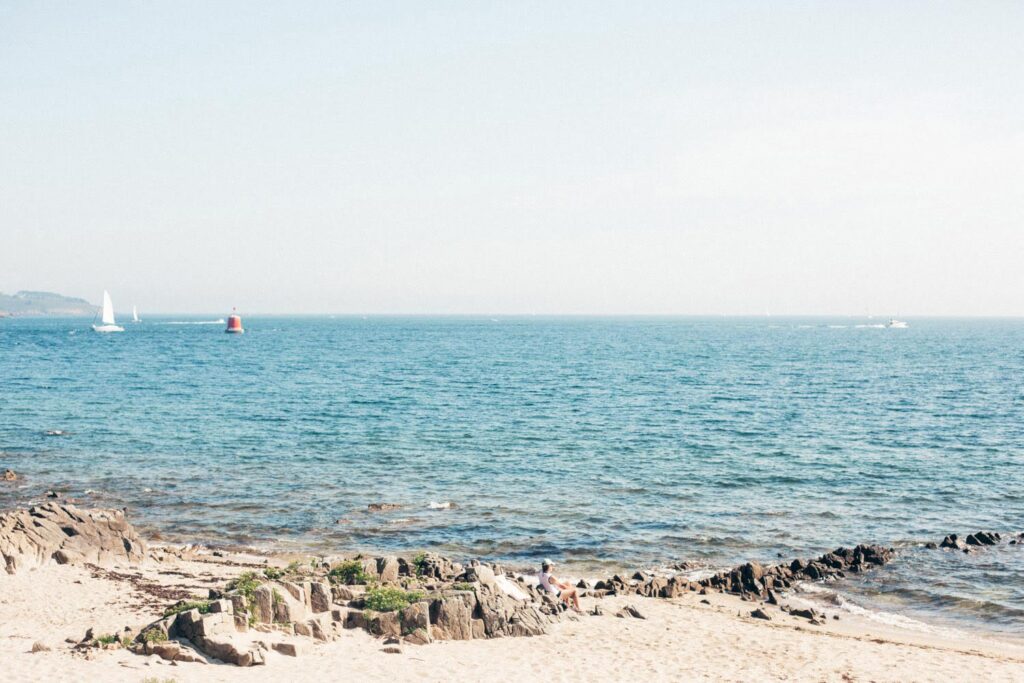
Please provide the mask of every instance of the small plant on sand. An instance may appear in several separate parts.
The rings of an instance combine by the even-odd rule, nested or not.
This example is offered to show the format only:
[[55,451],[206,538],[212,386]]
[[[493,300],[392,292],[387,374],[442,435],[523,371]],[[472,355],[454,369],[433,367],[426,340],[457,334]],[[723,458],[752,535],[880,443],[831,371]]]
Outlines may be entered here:
[[180,601],[174,605],[166,609],[163,614],[164,617],[170,616],[193,609],[197,609],[202,615],[210,612],[210,601],[206,600],[195,600],[193,601]]
[[380,612],[387,612],[401,610],[422,599],[425,594],[418,592],[413,592],[391,587],[376,587],[368,590],[364,600],[364,609]]
[[286,574],[290,574],[297,573],[302,568],[303,564],[300,560],[295,560],[290,562],[285,571]]
[[117,635],[107,634],[96,637],[96,642],[101,645],[110,645],[119,642]]
[[263,570],[264,576],[268,579],[272,580],[276,580],[281,578],[285,575],[286,571],[276,567],[268,567]]
[[141,635],[143,642],[152,643],[164,642],[168,640],[167,636],[160,628],[152,628],[143,632]]
[[357,560],[350,560],[338,563],[331,568],[328,574],[328,578],[331,583],[347,585],[360,584],[366,584],[372,579],[365,571],[361,562]]

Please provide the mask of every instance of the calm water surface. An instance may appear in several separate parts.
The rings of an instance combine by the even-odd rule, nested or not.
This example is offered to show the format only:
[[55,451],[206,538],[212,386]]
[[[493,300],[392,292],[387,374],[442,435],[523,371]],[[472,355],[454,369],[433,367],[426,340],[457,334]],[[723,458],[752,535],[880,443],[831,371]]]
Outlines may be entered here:
[[[459,556],[483,556],[517,564],[549,556],[592,569],[703,559],[713,565],[807,555],[863,541],[900,546],[901,558],[883,571],[837,586],[851,604],[939,623],[1024,633],[1024,546],[1007,546],[972,556],[923,550],[918,545],[951,532],[1024,530],[1024,320],[914,320],[905,331],[865,326],[877,321],[843,319],[247,318],[245,336],[224,335],[222,326],[167,324],[187,319],[150,319],[113,336],[93,334],[85,320],[0,319],[0,465],[25,475],[17,485],[0,485],[0,508],[36,501],[54,486],[87,504],[128,506],[139,523],[176,540],[273,545],[323,551],[436,549]],[[373,501],[403,504],[392,514],[367,514]],[[431,508],[450,500],[456,509]]]

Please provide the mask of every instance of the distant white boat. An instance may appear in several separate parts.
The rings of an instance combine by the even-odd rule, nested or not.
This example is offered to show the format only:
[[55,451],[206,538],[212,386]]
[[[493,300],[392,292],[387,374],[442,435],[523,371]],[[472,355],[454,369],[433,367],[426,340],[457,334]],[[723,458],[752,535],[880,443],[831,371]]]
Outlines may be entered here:
[[890,318],[887,324],[886,323],[886,328],[890,328],[899,329],[908,328],[909,326],[907,322],[899,320],[895,318]]
[[104,289],[103,296],[103,303],[102,310],[101,325],[92,324],[92,329],[97,332],[123,332],[124,328],[117,325],[115,320],[111,298],[108,292]]
[[137,323],[141,322],[138,316],[137,309],[137,308],[133,303],[132,316],[132,321],[133,323]]

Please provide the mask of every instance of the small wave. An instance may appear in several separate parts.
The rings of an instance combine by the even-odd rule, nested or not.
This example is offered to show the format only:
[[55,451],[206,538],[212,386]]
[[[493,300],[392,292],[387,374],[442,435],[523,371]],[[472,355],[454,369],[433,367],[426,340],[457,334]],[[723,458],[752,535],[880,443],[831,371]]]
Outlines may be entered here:
[[866,329],[864,328],[876,329],[880,329],[885,328],[885,324],[859,324],[854,326],[855,328]]
[[443,509],[453,509],[457,507],[455,504],[449,501],[441,502],[437,502],[431,501],[429,504],[429,508],[438,510]]
[[812,607],[816,603],[824,603],[854,615],[879,623],[898,628],[934,634],[958,635],[962,632],[950,628],[937,627],[897,613],[865,608],[853,602],[840,593],[823,585],[803,582],[795,585],[795,593],[813,596],[813,599],[805,600],[791,594],[790,599]]
[[161,322],[151,323],[154,325],[220,325],[225,324],[225,320],[222,318],[217,320],[205,321],[179,321]]

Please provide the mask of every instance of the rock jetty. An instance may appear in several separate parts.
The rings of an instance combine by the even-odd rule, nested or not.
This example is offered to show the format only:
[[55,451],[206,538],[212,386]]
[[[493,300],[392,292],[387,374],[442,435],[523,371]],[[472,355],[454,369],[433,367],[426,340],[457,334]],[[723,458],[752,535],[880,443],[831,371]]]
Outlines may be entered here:
[[104,509],[83,510],[69,504],[51,502],[24,510],[18,510],[0,514],[0,555],[7,573],[13,574],[21,570],[53,562],[60,564],[83,563],[106,565],[116,562],[140,562],[146,557],[146,545],[126,519],[123,511]]
[[624,594],[636,594],[649,597],[674,598],[687,591],[702,592],[712,590],[774,601],[774,591],[788,589],[799,581],[837,579],[884,565],[892,559],[895,553],[894,549],[875,545],[859,545],[853,548],[840,548],[811,560],[796,559],[787,564],[763,566],[753,561],[699,580],[691,580],[681,573],[671,577],[647,575],[638,571],[629,580],[619,575],[597,582],[588,594],[598,596]]

